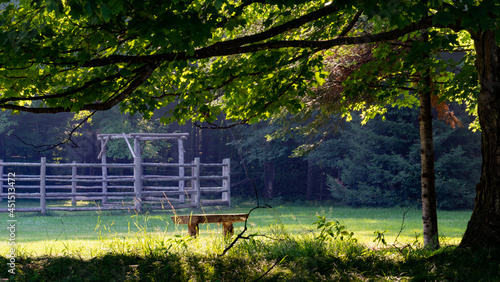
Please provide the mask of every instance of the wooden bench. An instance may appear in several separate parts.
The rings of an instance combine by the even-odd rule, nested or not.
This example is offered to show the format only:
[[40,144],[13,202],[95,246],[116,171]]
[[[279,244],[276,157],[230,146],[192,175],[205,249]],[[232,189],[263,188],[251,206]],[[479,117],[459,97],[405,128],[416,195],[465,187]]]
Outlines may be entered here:
[[199,230],[198,225],[205,223],[223,223],[223,234],[225,237],[234,235],[233,222],[243,222],[247,220],[248,214],[197,214],[193,215],[188,215],[174,216],[170,217],[175,224],[188,224],[188,234],[195,237],[199,234]]

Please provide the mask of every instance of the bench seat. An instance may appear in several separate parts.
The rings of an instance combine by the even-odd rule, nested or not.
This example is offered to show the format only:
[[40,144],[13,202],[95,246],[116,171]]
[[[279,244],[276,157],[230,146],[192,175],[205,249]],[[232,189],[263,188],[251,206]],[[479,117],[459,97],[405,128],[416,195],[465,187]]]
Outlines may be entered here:
[[186,215],[174,216],[170,217],[175,224],[188,224],[188,232],[190,236],[196,237],[199,233],[199,229],[198,225],[205,223],[223,223],[223,234],[225,237],[234,235],[233,222],[243,222],[247,220],[248,214],[194,214],[192,215]]

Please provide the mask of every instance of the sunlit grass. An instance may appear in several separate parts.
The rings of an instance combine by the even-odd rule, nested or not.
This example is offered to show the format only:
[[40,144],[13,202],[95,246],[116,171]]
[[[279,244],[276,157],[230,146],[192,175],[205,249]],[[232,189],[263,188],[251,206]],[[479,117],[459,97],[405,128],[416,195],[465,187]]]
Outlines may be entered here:
[[[85,257],[90,257],[119,249],[120,243],[123,248],[128,245],[137,245],[137,241],[148,236],[156,240],[165,242],[187,234],[187,227],[183,225],[175,225],[170,218],[175,213],[171,211],[156,211],[139,214],[134,211],[88,211],[84,212],[50,212],[46,217],[36,213],[16,213],[16,238],[18,252],[31,256],[54,255],[66,255],[73,252]],[[324,216],[329,220],[337,220],[350,231],[354,232],[354,237],[361,243],[371,246],[375,245],[376,231],[383,233],[388,244],[398,243],[402,244],[418,242],[422,243],[422,231],[421,212],[416,208],[392,208],[388,209],[368,208],[357,209],[317,204],[276,204],[271,208],[257,209],[252,212],[247,224],[248,230],[246,234],[255,234],[271,236],[282,231],[293,236],[306,236],[318,233],[314,224],[317,219],[317,215]],[[439,231],[442,244],[458,244],[470,216],[470,211],[439,211]],[[222,226],[215,224],[202,224],[199,238],[189,244],[200,244],[193,251],[204,248],[214,242],[215,238],[221,238]],[[177,214],[204,213],[246,213],[253,207],[253,203],[243,203],[228,207],[207,207],[197,211],[187,210],[177,210]],[[0,252],[6,254],[10,248],[7,241],[0,241]],[[235,234],[243,230],[244,223],[235,223]],[[8,214],[0,214],[0,220],[7,224]],[[26,205],[36,205],[36,202],[27,202]],[[79,203],[83,205],[90,203]]]
[[[17,213],[16,275],[9,278],[18,281],[243,281],[400,281],[500,281],[499,258],[500,254],[491,250],[455,250],[457,246],[449,245],[437,251],[422,250],[421,212],[416,208],[402,208],[380,209],[371,208],[355,209],[323,204],[271,204],[273,208],[254,209],[248,222],[246,237],[227,249],[232,242],[222,237],[222,226],[215,224],[200,225],[200,237],[192,238],[187,236],[186,226],[176,225],[171,221],[172,211],[159,211],[138,213],[134,211],[70,212],[50,212],[46,217],[38,214]],[[465,211],[440,211],[439,216],[441,244],[457,244],[464,231],[471,212]],[[253,207],[252,203],[241,203],[230,207],[207,207],[200,210],[177,210],[177,214],[204,213],[246,213]],[[335,229],[318,229],[318,216],[337,223],[328,226],[341,227],[354,234],[352,240],[347,236],[341,238],[333,236]],[[0,277],[8,278],[9,258],[0,256]],[[0,251],[7,255],[9,247],[6,240],[0,243]],[[244,223],[235,223],[235,233],[241,232]],[[7,214],[1,214],[0,219],[7,223]],[[381,235],[388,244],[381,244]]]

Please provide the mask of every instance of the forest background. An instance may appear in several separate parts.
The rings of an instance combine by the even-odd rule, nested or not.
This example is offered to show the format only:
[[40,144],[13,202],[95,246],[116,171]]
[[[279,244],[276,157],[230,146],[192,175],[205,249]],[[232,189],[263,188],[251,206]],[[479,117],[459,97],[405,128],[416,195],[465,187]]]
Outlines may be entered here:
[[[149,122],[139,115],[133,116],[122,114],[116,109],[96,113],[75,132],[70,133],[87,115],[83,114],[62,113],[51,115],[40,115],[25,113],[13,115],[7,112],[0,112],[0,158],[5,161],[36,162],[44,155],[48,162],[73,162],[96,163],[101,146],[96,137],[99,133],[168,132],[186,132],[191,135],[185,141],[186,161],[199,156],[203,162],[219,162],[224,158],[230,157],[232,161],[232,197],[250,199],[256,196],[267,199],[290,201],[329,201],[335,204],[356,207],[382,207],[420,205],[420,148],[418,114],[418,108],[389,108],[387,113],[361,125],[361,119],[355,113],[351,122],[339,119],[336,133],[332,133],[307,155],[297,155],[295,150],[302,144],[319,140],[305,140],[298,135],[290,134],[281,139],[269,140],[268,135],[279,129],[280,124],[269,120],[249,125],[241,125],[227,129],[203,129],[190,123],[163,125],[158,118],[165,113],[157,112]],[[479,180],[481,163],[480,134],[467,128],[474,118],[467,115],[464,105],[450,104],[450,108],[465,126],[453,128],[438,120],[434,119],[435,162],[437,202],[438,209],[472,209],[475,195],[474,187]],[[174,144],[162,140],[144,144],[143,153],[147,161],[167,162],[176,160],[177,151]],[[116,141],[108,148],[108,161],[121,163],[133,161],[124,142]],[[101,171],[87,171],[98,175]]]

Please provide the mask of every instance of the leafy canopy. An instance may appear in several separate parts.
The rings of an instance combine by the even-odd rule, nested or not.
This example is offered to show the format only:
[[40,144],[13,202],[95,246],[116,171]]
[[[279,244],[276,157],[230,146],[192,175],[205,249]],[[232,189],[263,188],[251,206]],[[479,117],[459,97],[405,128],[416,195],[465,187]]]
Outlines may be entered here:
[[[94,1],[20,0],[18,4],[5,4],[0,16],[0,108],[39,113],[93,111],[106,110],[120,103],[123,111],[138,112],[149,118],[154,109],[175,105],[163,121],[194,119],[212,122],[222,111],[230,118],[247,122],[266,118],[286,108],[294,114],[305,106],[302,98],[325,81],[327,74],[324,68],[324,61],[334,46],[391,41],[423,29],[447,27],[456,30],[478,30],[493,27],[490,19],[499,15],[500,6],[495,3],[466,0],[456,3],[452,1],[431,1],[424,3],[417,1],[358,1],[354,4],[349,1],[260,0],[252,1],[219,0],[209,1],[138,1],[130,0]],[[459,44],[457,36],[439,36],[430,42],[436,46],[453,46]],[[420,54],[434,45],[421,45],[412,47],[412,54]]]

